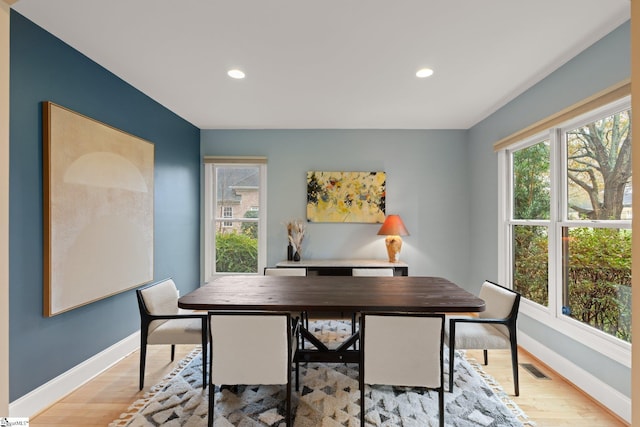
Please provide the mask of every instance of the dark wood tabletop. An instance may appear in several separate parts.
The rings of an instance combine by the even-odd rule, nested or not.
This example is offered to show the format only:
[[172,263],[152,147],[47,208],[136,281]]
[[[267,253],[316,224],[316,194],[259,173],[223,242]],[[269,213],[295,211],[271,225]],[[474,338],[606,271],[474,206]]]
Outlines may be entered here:
[[201,310],[256,310],[279,311],[346,312],[379,311],[437,312],[480,312],[486,310],[484,301],[446,279],[437,277],[399,276],[385,277],[323,276],[263,276],[227,276],[221,277],[181,297],[178,304],[181,308]]

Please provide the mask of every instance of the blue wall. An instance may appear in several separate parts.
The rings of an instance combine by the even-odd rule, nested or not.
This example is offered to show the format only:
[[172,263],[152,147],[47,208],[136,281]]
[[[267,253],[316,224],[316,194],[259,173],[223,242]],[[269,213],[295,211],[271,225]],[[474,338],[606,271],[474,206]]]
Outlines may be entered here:
[[[470,277],[485,277],[497,279],[498,254],[497,250],[498,216],[498,170],[497,155],[492,148],[494,143],[505,137],[630,77],[630,24],[627,22],[590,47],[526,92],[474,127],[469,132],[469,167],[472,205],[470,247],[471,252]],[[520,329],[533,338],[627,396],[631,395],[630,369],[597,353],[569,337],[554,331],[535,319],[522,315],[519,322]]]
[[43,318],[43,224],[42,125],[41,103],[48,100],[155,143],[155,163],[154,274],[156,279],[173,276],[184,293],[199,286],[200,232],[200,202],[199,130],[23,17],[11,10],[10,155],[10,401],[14,400],[89,358],[139,329],[139,317],[134,291],[128,291],[51,318]]
[[[430,275],[446,277],[463,286],[467,284],[469,198],[466,147],[466,131],[457,130],[202,130],[202,154],[226,156],[259,155],[268,157],[268,184],[267,205],[268,237],[268,264],[272,265],[285,258],[287,241],[284,223],[291,219],[306,219],[306,173],[311,170],[338,171],[385,171],[387,175],[386,212],[400,214],[410,234],[404,238],[400,259],[409,263],[409,275]],[[309,223],[303,246],[303,257],[320,259],[335,258],[387,258],[384,239],[376,234],[381,224],[325,223]]]

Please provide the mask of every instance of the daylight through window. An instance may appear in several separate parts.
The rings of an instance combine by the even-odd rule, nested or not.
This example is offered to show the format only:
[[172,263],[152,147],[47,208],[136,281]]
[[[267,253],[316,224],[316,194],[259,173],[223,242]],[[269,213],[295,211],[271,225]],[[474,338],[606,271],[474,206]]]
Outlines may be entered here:
[[241,274],[258,273],[264,268],[266,234],[264,230],[265,195],[266,163],[243,163],[239,160],[219,159],[205,164],[205,199],[206,213],[205,234],[206,238],[205,251],[205,275],[209,279],[216,275],[237,273]]
[[632,213],[630,101],[628,97],[515,144],[505,150],[508,175],[503,178],[508,180],[510,190],[504,205],[508,212],[505,224],[505,259],[511,260],[506,266],[513,288],[522,293],[527,302],[552,318],[572,323],[627,343],[631,342],[631,226]]

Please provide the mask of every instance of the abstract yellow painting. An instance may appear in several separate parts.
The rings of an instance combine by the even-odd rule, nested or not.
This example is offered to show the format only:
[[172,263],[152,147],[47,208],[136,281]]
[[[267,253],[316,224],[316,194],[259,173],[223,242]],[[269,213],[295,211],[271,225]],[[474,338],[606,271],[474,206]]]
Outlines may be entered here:
[[386,172],[344,172],[322,171],[307,171],[307,221],[312,222],[340,222],[363,223],[383,223],[385,218],[386,186]]

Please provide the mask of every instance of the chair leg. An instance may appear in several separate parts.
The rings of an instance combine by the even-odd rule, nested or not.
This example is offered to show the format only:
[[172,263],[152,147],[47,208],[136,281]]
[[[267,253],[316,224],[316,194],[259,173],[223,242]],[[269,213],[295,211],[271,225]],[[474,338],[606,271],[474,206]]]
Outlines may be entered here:
[[488,365],[488,350],[484,349],[486,350],[483,350],[484,360],[484,364],[485,366]]
[[[364,391],[365,386],[363,381],[360,381],[360,423],[361,427],[365,427],[365,389]],[[363,375],[362,371],[359,375],[361,376]]]
[[444,427],[445,426],[444,421],[444,385],[441,385],[441,386],[438,391],[439,405],[439,425],[440,427]]
[[139,384],[139,390],[142,390],[144,386],[145,364],[146,362],[146,352],[147,348],[146,343],[141,344],[140,353],[140,363]]
[[213,427],[214,419],[215,396],[215,387],[213,384],[209,384],[209,389],[208,410],[208,427]]
[[[287,427],[291,426],[292,411],[291,408],[291,383],[290,378],[286,385],[286,415],[285,422]],[[289,372],[290,376],[291,372]]]
[[[352,335],[354,335],[356,331],[356,313],[352,313],[351,318],[351,331]],[[356,350],[356,342],[354,342],[353,345],[353,349]]]
[[140,368],[139,377],[139,390],[142,390],[144,386],[144,380],[146,360],[148,333],[148,327],[143,324],[141,327],[141,334],[140,357],[140,363],[139,370]]
[[450,326],[450,331],[449,354],[449,392],[453,392],[454,383],[453,379],[454,375],[454,368],[455,346],[455,323],[451,321]]
[[512,365],[514,384],[514,388],[515,396],[519,396],[519,384],[518,363],[517,342],[514,337],[511,341],[511,347]]
[[173,343],[171,346],[171,360],[173,363],[175,356],[175,346]]
[[[301,311],[300,323],[300,327],[303,328],[308,328],[307,314],[304,310],[302,313]],[[301,349],[304,349],[305,340],[302,334],[299,334],[299,344]]]
[[201,331],[202,329],[202,358],[203,380],[203,389],[207,388],[208,379],[207,375],[208,351],[208,331],[206,318],[204,318],[202,324]]
[[[356,330],[356,316],[357,318],[355,311],[351,316],[351,323],[352,335],[355,334]],[[354,342],[354,346],[355,348],[355,344]]]
[[[215,387],[213,383],[212,369],[212,365],[211,360],[205,361],[203,359],[203,363],[208,363],[208,376],[207,380],[208,386],[208,427],[213,427],[214,419],[215,397]],[[209,357],[212,358],[213,352],[213,345],[210,339],[207,344],[209,351]],[[207,332],[209,335],[209,316],[207,319]]]

